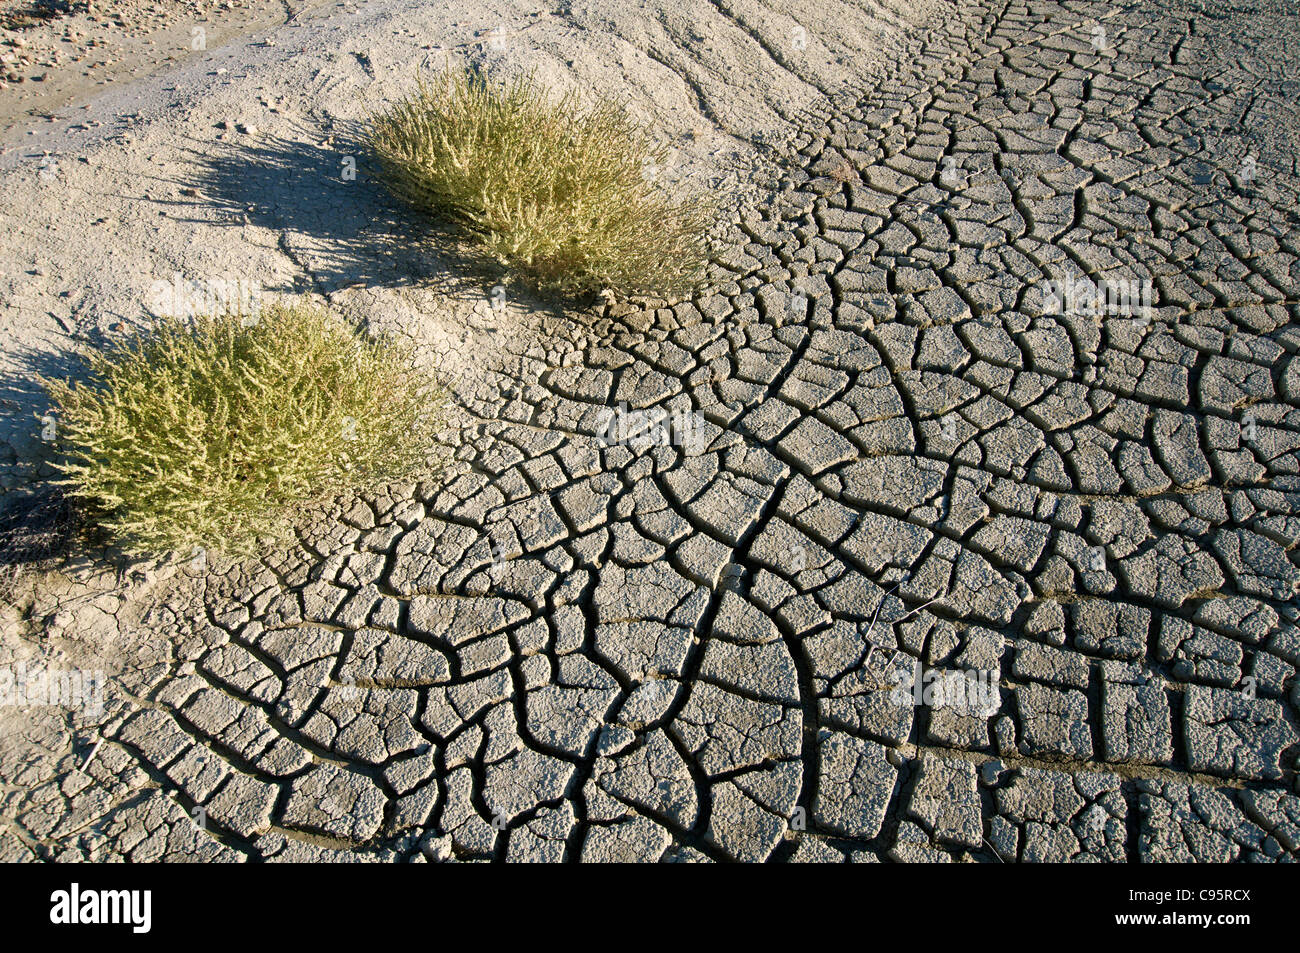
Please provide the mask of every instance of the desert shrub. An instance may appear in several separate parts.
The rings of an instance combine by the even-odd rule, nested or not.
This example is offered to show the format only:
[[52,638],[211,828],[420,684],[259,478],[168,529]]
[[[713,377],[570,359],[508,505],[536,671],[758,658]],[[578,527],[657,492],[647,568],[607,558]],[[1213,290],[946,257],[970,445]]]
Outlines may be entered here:
[[667,147],[655,144],[619,104],[601,99],[585,107],[572,93],[553,98],[531,76],[508,81],[489,80],[466,72],[448,71],[372,120],[369,139],[390,190],[422,210],[461,221],[487,254],[539,290],[578,295],[608,289],[618,292],[671,295],[688,291],[700,278],[707,260],[708,204],[698,196],[672,197],[659,187],[652,172],[667,165]]
[[416,369],[409,349],[390,341],[366,339],[320,307],[301,302],[265,307],[254,321],[238,314],[163,320],[154,328],[85,357],[88,371],[85,382],[44,381],[58,422],[61,482],[128,551],[155,551],[209,547],[236,553],[250,551],[257,536],[285,537],[295,508],[323,495],[410,475],[427,462],[439,422],[440,396]]

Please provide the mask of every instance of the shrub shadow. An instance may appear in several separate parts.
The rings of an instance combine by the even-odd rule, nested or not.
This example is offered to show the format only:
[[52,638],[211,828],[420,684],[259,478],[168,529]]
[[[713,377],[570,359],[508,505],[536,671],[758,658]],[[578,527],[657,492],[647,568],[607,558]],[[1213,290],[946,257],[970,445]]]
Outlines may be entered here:
[[[87,367],[79,352],[71,349],[41,350],[14,341],[6,348],[5,369],[0,375],[0,447],[8,447],[12,455],[1,463],[8,487],[18,487],[55,474],[49,463],[53,444],[51,427],[57,427],[57,420],[50,417],[51,402],[41,382],[41,378],[80,381],[85,379]],[[15,488],[0,495],[0,512],[7,510],[19,494]],[[102,346],[102,335],[97,330],[85,339],[89,346]]]
[[[335,123],[323,130],[298,124],[290,137],[261,134],[217,143],[216,154],[191,150],[198,172],[184,184],[198,191],[204,204],[218,209],[217,227],[242,228],[246,223],[281,233],[280,248],[312,276],[313,290],[327,295],[346,287],[391,287],[420,284],[453,296],[483,297],[486,288],[504,280],[505,270],[473,252],[463,231],[454,223],[422,214],[388,194],[363,139],[362,125]],[[212,228],[211,218],[188,220]],[[267,289],[298,293],[308,288]],[[177,201],[178,209],[193,208],[192,203]]]
[[[102,559],[111,547],[109,540],[87,519],[86,508],[68,494],[57,481],[59,474],[52,464],[56,457],[58,419],[40,379],[86,381],[89,369],[80,349],[41,350],[17,345],[6,356],[10,365],[0,377],[0,442],[12,450],[12,457],[3,463],[9,487],[0,497],[0,601],[12,601],[17,579],[26,572],[83,564],[96,554]],[[103,350],[113,338],[95,330],[79,342],[79,348]]]

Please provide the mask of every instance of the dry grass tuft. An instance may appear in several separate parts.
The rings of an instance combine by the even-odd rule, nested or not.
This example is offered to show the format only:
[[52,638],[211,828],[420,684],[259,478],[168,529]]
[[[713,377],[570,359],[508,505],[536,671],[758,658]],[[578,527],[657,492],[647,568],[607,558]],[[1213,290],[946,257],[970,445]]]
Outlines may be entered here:
[[573,95],[552,98],[530,77],[507,82],[489,81],[468,73],[449,71],[372,120],[370,142],[393,192],[424,211],[449,216],[465,224],[486,253],[541,291],[578,296],[604,290],[670,296],[690,291],[701,280],[708,255],[706,239],[712,212],[700,198],[672,198],[659,186],[657,171],[666,167],[667,149],[654,144],[619,105],[604,100],[584,108]]
[[295,508],[332,492],[405,477],[427,463],[440,418],[440,396],[415,368],[409,350],[391,342],[362,339],[352,328],[315,305],[300,303],[265,307],[254,322],[235,314],[193,320],[167,319],[148,332],[86,358],[90,379],[83,384],[43,380],[56,412],[63,484],[129,552],[153,552],[211,547],[233,553],[250,552],[257,537],[287,537]]

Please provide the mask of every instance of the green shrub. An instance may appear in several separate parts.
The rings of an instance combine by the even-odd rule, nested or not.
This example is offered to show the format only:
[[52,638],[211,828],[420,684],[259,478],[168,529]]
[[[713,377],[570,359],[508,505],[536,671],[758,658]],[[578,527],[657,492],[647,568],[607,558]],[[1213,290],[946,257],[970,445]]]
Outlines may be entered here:
[[654,144],[619,105],[601,100],[585,109],[571,93],[555,100],[530,77],[502,83],[451,70],[372,120],[369,139],[391,191],[421,209],[463,222],[488,255],[540,290],[581,295],[608,288],[616,292],[670,295],[688,291],[700,280],[707,260],[708,206],[697,197],[674,199],[665,194],[647,172],[666,165],[667,148]]
[[366,340],[320,307],[302,303],[265,307],[254,323],[234,314],[193,320],[165,319],[151,330],[86,358],[89,374],[85,384],[43,380],[57,414],[63,483],[127,549],[139,552],[210,547],[235,553],[251,552],[256,536],[287,536],[295,507],[329,493],[410,475],[427,462],[439,422],[440,397],[413,365],[410,350],[391,342]]

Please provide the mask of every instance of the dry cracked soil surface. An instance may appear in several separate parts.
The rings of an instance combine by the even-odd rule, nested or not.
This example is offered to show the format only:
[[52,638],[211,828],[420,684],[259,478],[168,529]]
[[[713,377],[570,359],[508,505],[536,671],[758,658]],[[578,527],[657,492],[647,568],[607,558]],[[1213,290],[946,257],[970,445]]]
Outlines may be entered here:
[[[171,276],[247,276],[269,290],[313,292],[356,320],[416,338],[455,396],[446,468],[425,482],[337,500],[305,519],[296,546],[238,563],[212,554],[125,568],[94,552],[19,576],[0,654],[7,669],[105,671],[101,705],[7,707],[0,739],[0,856],[3,860],[1278,861],[1299,857],[1300,230],[1297,226],[1300,15],[1283,2],[679,2],[625,10],[599,3],[420,6],[390,1],[327,6],[8,132],[0,164],[0,305],[6,327],[2,477],[12,499],[30,499],[44,480],[33,369],[57,369],[68,348],[147,319],[148,289]],[[724,248],[706,293],[668,306],[621,301],[563,314],[514,291],[495,301],[371,182],[353,136],[367,109],[408,87],[416,67],[451,57],[627,95],[678,149],[674,175],[705,181],[725,197]]]

